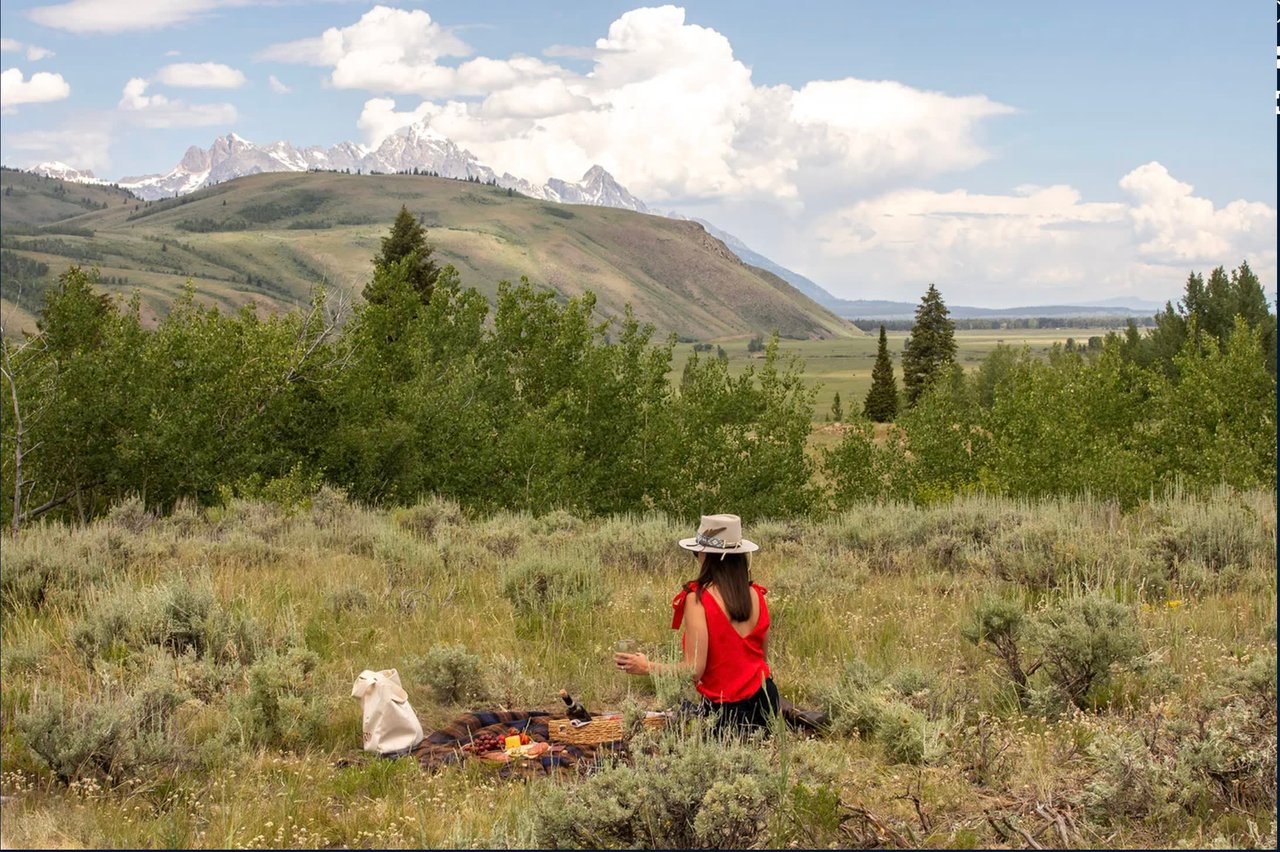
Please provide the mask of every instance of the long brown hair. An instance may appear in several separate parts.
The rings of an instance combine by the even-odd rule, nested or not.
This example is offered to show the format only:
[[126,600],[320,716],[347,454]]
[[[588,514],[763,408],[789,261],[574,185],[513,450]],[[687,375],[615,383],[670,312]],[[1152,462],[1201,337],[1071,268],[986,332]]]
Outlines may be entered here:
[[708,585],[714,583],[718,589],[724,602],[726,611],[731,621],[744,622],[750,619],[752,608],[748,558],[746,553],[729,553],[719,554],[708,552],[702,563],[700,573],[696,581],[698,585],[697,598],[701,604],[703,593]]

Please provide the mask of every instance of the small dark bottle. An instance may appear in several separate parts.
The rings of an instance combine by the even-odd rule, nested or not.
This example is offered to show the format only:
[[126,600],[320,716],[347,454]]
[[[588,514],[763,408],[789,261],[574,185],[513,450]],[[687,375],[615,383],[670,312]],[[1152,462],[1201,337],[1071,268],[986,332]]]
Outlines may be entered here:
[[561,699],[565,704],[567,708],[566,713],[569,718],[584,722],[588,722],[592,720],[592,716],[580,702],[572,698],[566,690],[562,689],[559,693]]

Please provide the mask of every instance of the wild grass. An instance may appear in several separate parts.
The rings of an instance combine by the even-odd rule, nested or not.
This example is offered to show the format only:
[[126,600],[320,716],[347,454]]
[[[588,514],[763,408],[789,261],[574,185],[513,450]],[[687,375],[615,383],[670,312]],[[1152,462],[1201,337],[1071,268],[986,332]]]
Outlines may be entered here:
[[[596,709],[663,708],[693,694],[688,683],[622,677],[609,662],[614,640],[633,637],[651,657],[673,658],[679,639],[669,628],[670,598],[695,565],[673,542],[688,531],[686,521],[652,514],[587,521],[564,514],[470,517],[445,499],[393,511],[368,510],[327,489],[292,509],[247,500],[155,518],[128,502],[89,526],[37,525],[4,542],[0,760],[6,846],[353,847],[713,844],[971,847],[1024,844],[1023,830],[1046,846],[1264,846],[1275,842],[1276,503],[1274,493],[1221,491],[1204,500],[1177,495],[1129,511],[1088,499],[1031,502],[975,496],[937,507],[866,503],[825,521],[765,521],[746,532],[762,545],[752,572],[769,590],[771,666],[784,696],[833,713],[834,735],[810,741],[779,731],[755,744],[712,743],[687,732],[653,743],[646,759],[583,779],[502,780],[481,765],[426,773],[411,762],[361,758],[359,706],[348,695],[360,670],[396,667],[426,729],[477,705],[552,709],[562,686]],[[962,632],[980,603],[994,595],[1015,602],[1033,626],[1023,660],[1029,667],[1051,641],[1062,659],[1033,673],[1023,702],[998,659]],[[1085,697],[1063,695],[1057,681],[1075,660],[1067,636],[1088,599],[1115,602],[1102,608],[1124,634]]]

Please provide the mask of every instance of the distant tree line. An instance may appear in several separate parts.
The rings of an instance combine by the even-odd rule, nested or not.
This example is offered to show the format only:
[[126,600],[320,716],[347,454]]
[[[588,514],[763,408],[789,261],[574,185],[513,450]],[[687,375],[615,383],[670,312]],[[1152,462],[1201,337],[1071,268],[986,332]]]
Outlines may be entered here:
[[[367,173],[372,176],[385,175],[408,176],[421,176],[481,184],[486,186],[497,187],[498,183],[496,178],[482,179],[474,175],[459,177],[443,175],[437,171],[418,167],[414,167],[391,172],[385,172],[378,170],[371,170]],[[322,173],[353,174],[349,167],[341,169],[328,169],[313,167],[306,170],[310,173]],[[508,197],[528,197],[520,193],[516,192],[509,186],[506,190]],[[359,175],[364,173],[361,168],[357,168],[355,174]]]
[[[1129,318],[1112,315],[1099,316],[1059,317],[1013,317],[951,318],[956,330],[997,330],[1094,328],[1103,329],[1121,329],[1132,323],[1140,327],[1152,327],[1156,324],[1154,316],[1133,317]],[[857,318],[850,321],[862,331],[873,332],[883,325],[888,331],[910,331],[915,324],[915,319],[888,319],[882,320]]]

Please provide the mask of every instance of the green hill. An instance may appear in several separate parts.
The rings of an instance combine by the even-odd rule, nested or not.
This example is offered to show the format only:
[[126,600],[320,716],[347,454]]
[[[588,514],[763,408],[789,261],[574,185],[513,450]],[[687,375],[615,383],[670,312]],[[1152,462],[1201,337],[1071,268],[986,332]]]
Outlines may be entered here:
[[783,336],[803,339],[858,336],[862,333],[771,273],[745,264],[698,224],[615,209],[543,202],[485,185],[425,176],[321,173],[273,173],[245,177],[178,198],[155,202],[139,201],[108,187],[85,187],[6,169],[0,172],[5,270],[23,269],[24,279],[5,274],[4,304],[19,320],[38,309],[40,291],[71,263],[98,267],[108,291],[140,293],[147,314],[161,314],[189,277],[201,297],[232,308],[253,301],[275,310],[302,302],[318,283],[358,294],[371,273],[371,259],[402,203],[421,218],[440,261],[455,264],[464,283],[492,296],[499,282],[525,276],[566,296],[595,291],[601,316],[619,316],[629,303],[641,320],[691,339],[716,339],[778,330]]

